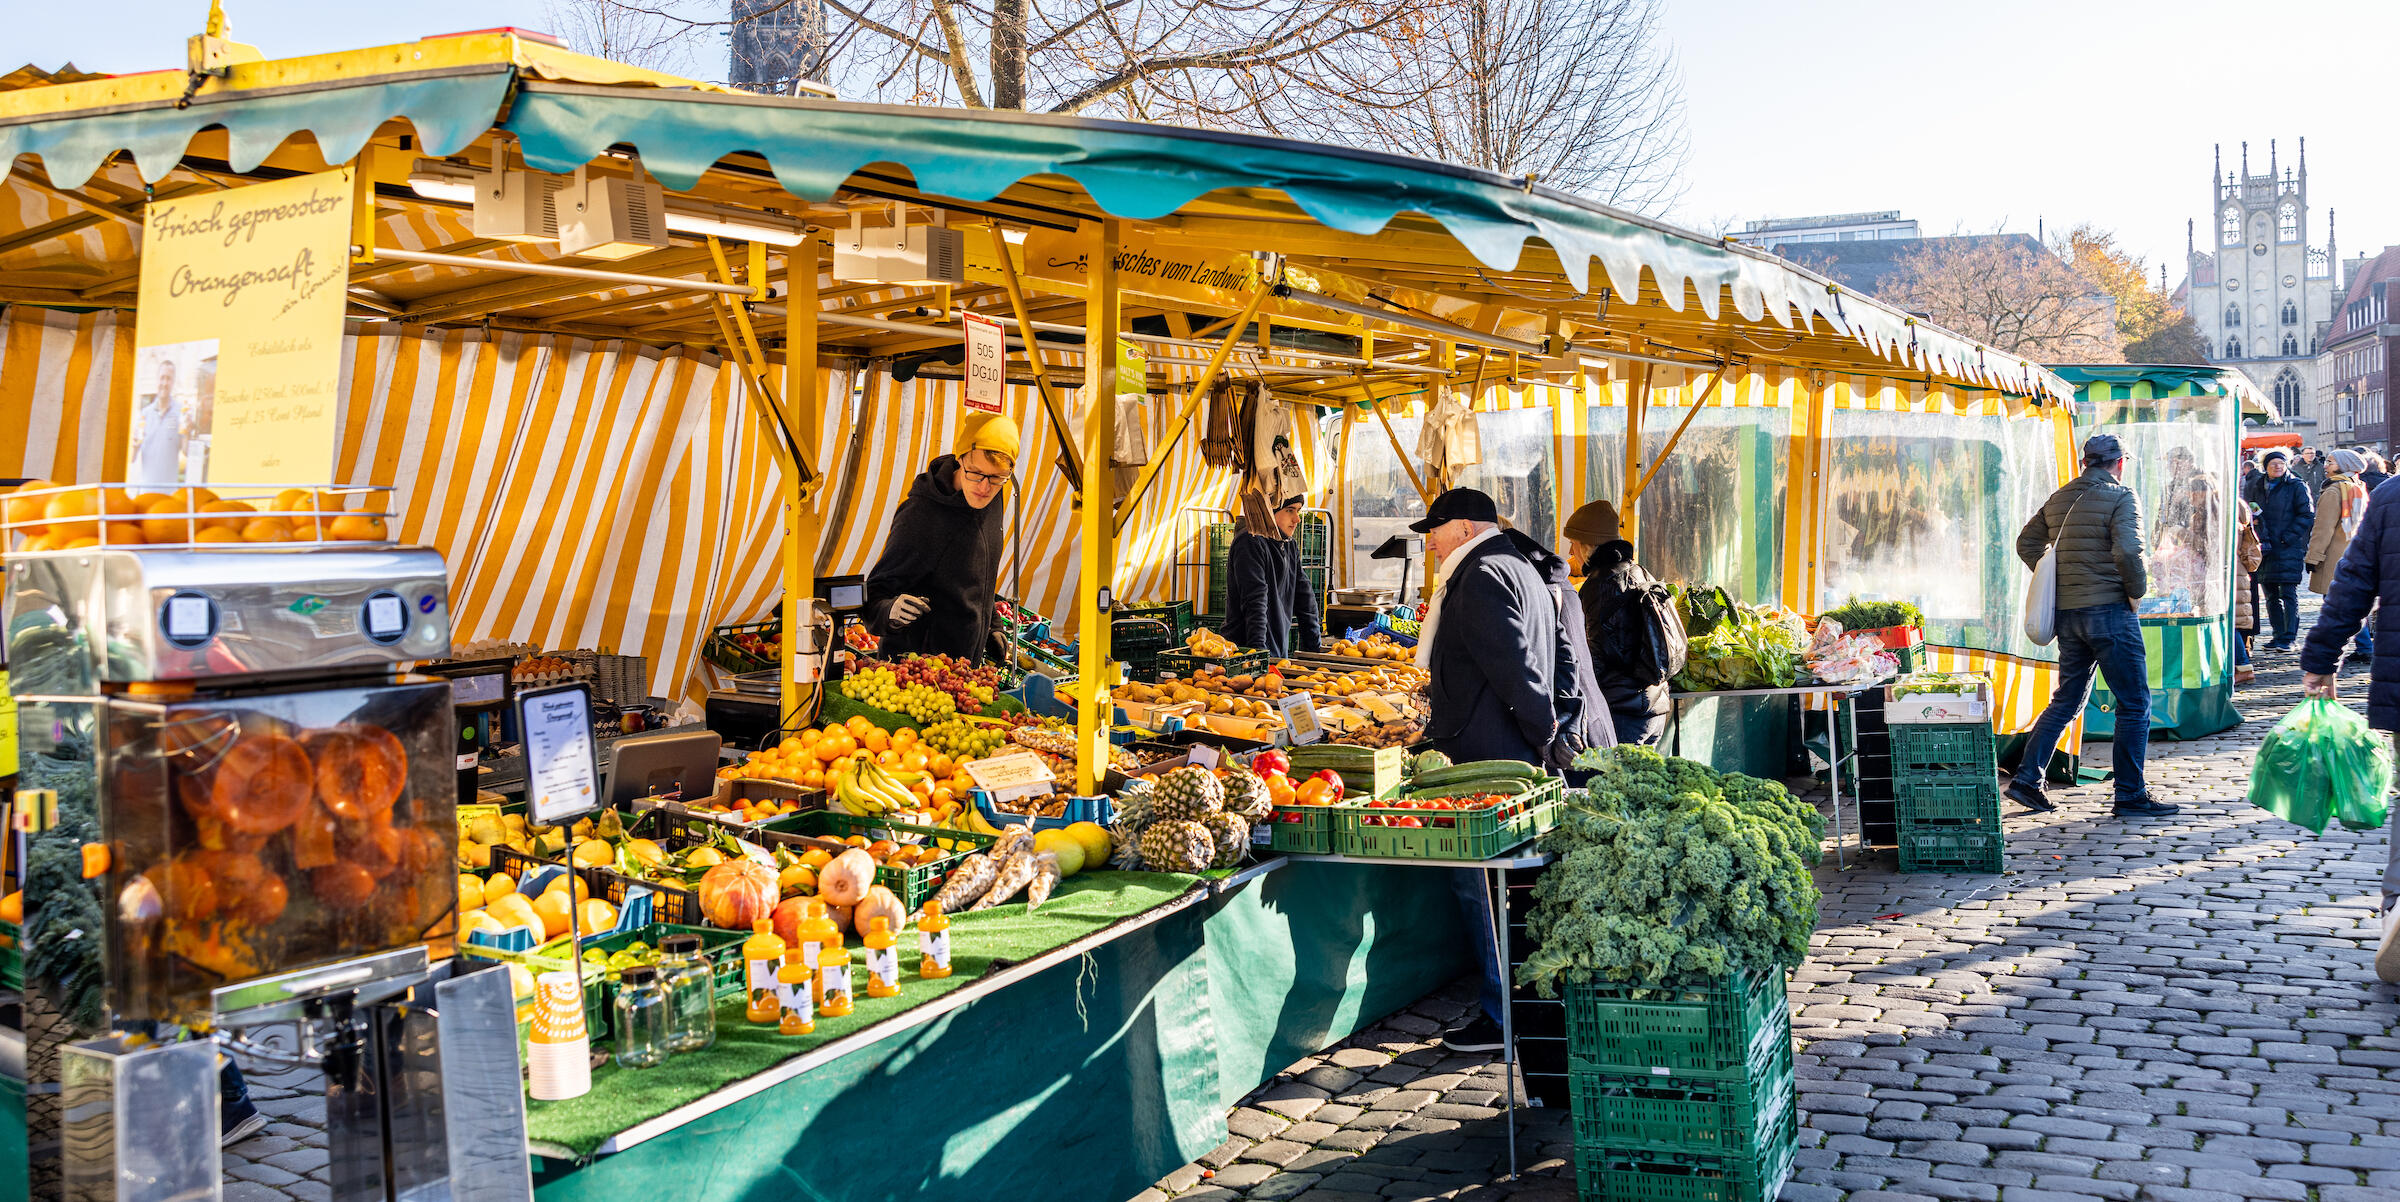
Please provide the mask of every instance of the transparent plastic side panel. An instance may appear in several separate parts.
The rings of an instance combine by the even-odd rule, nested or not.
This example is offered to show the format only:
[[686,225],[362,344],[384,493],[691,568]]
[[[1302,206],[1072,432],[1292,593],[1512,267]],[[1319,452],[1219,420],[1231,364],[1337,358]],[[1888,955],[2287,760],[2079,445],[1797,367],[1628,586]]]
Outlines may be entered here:
[[1847,409],[1831,413],[1826,457],[1825,564],[1816,605],[1820,613],[1850,599],[1912,601],[1924,610],[1930,642],[1979,648],[2037,659],[2055,659],[2055,650],[2035,647],[2022,634],[2022,597],[2027,570],[2015,555],[2015,537],[2026,520],[2056,487],[2054,431],[2048,421],[1965,415],[1918,415]]
[[372,686],[213,700],[107,703],[101,786],[103,825],[112,848],[110,924],[111,1000],[118,1017],[181,1020],[206,1013],[210,992],[231,983],[451,937],[456,902],[454,724],[447,683]]
[[2233,399],[2226,396],[2099,400],[2093,404],[2094,422],[2078,431],[2078,441],[2102,430],[2118,437],[2126,452],[2125,483],[2136,492],[2143,516],[2150,593],[2139,604],[2144,616],[2211,617],[2225,613],[2229,602],[2234,517],[2229,508],[2238,489]]

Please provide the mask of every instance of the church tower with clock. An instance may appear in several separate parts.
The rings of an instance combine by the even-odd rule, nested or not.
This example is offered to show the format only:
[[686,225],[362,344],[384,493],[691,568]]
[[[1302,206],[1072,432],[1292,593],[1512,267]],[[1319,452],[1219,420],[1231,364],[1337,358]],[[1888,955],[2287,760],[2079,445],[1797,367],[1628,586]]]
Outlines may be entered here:
[[[2323,245],[2312,247],[2304,137],[2295,167],[2280,166],[2274,141],[2270,141],[2265,175],[2251,174],[2247,142],[2242,143],[2238,173],[2225,170],[2220,146],[2212,176],[2210,216],[2187,230],[2188,285],[2187,308],[2210,349],[2211,361],[2243,370],[2287,418],[2314,418],[2330,433],[2334,415],[2321,412],[2314,379],[2317,344],[2332,317],[2336,264],[2333,213],[2329,208]],[[2200,231],[2209,233],[2211,250],[2196,246]]]

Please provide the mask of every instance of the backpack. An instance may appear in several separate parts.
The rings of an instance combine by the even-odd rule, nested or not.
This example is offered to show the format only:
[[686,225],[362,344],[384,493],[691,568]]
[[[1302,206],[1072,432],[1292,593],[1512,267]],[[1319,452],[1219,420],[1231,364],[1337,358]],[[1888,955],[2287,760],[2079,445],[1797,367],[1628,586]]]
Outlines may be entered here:
[[1645,688],[1665,683],[1685,669],[1689,642],[1671,588],[1635,568],[1639,576],[1621,592],[1604,620],[1614,670]]

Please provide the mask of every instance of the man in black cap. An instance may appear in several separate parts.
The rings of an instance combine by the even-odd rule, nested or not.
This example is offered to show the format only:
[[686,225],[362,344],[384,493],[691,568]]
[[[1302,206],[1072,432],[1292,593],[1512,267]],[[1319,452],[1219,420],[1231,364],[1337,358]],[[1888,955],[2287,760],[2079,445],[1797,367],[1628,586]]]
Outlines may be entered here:
[[2245,490],[2245,499],[2255,506],[2254,528],[2261,542],[2262,562],[2251,576],[2260,588],[2272,637],[2265,650],[2272,652],[2290,651],[2297,636],[2297,587],[2305,572],[2305,563],[2313,532],[2316,491],[2291,471],[2285,453],[2277,448],[2265,454],[2263,475]]
[[2042,790],[2042,777],[2058,740],[2086,707],[2095,666],[2106,679],[2118,703],[2112,744],[2114,811],[2119,817],[2164,817],[2178,810],[2147,795],[2144,772],[2150,704],[2145,645],[2133,602],[2147,592],[2142,523],[2137,496],[2121,482],[2125,455],[2117,437],[2098,433],[2084,444],[2082,475],[2055,492],[2021,529],[2015,550],[2030,569],[2037,565],[2046,547],[2056,543],[2055,625],[2059,659],[2057,685],[2049,704],[2036,723],[2006,794],[2032,811],[2055,809]]
[[[1430,672],[1428,733],[1436,748],[1455,761],[1511,759],[1542,765],[1559,727],[1554,691],[1559,637],[1555,604],[1543,577],[1499,528],[1497,508],[1488,494],[1472,489],[1450,489],[1434,499],[1425,517],[1409,528],[1424,535],[1437,587],[1421,624],[1416,662]],[[1444,1037],[1445,1046],[1460,1052],[1497,1050],[1501,1045],[1501,1007],[1506,1004],[1483,872],[1463,869],[1450,874],[1484,971],[1479,1013]]]

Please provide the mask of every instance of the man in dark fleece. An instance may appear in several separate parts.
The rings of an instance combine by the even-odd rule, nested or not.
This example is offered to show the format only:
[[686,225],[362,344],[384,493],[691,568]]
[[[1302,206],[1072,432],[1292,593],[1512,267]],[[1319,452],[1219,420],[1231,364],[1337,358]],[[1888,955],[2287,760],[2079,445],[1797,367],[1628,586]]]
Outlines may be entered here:
[[977,662],[988,658],[1002,545],[1005,509],[997,503],[1010,479],[1019,448],[1019,428],[1004,415],[977,418],[964,425],[954,454],[937,457],[915,478],[908,495],[896,511],[881,554],[868,576],[865,623],[883,642],[882,655],[945,654]]

